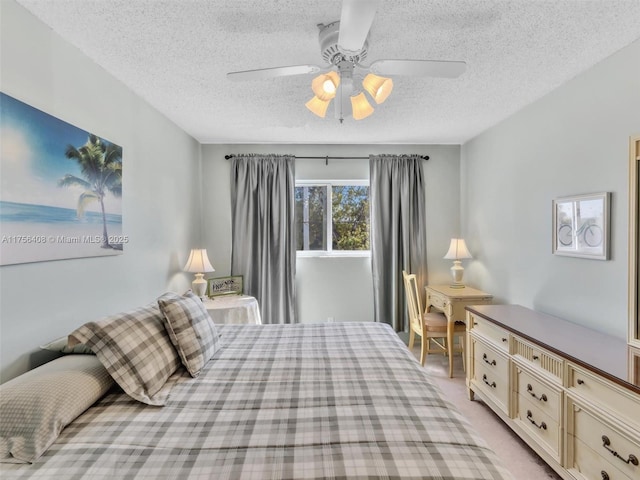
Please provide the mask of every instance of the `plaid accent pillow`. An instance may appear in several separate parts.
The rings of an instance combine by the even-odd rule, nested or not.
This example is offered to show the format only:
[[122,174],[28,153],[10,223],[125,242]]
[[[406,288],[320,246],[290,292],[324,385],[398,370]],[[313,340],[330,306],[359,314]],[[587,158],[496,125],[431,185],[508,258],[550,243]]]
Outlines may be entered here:
[[157,304],[148,305],[110,316],[95,322],[88,322],[70,334],[68,345],[72,347],[82,342],[91,348],[112,377],[129,396],[143,403],[151,405],[164,405],[171,389],[171,384],[167,384],[168,379],[180,365],[180,359],[168,336],[164,326],[163,318]]
[[165,318],[165,325],[173,344],[176,348],[183,364],[187,369],[192,377],[197,377],[204,366],[215,354],[220,348],[219,336],[216,328],[201,300],[189,290],[182,296],[169,292],[158,298],[158,304]]
[[58,358],[5,383],[0,386],[0,463],[20,463],[33,462],[44,453],[60,434],[63,428],[92,405],[110,389],[114,382],[98,359],[92,355],[71,355]]

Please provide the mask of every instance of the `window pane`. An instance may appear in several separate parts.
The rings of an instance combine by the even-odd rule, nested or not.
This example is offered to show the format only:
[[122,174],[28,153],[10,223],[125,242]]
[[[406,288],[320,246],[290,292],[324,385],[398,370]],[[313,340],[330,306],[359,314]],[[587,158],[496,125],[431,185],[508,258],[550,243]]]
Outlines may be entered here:
[[369,186],[332,186],[332,212],[333,220],[332,224],[333,230],[332,246],[333,250],[369,250]]
[[327,219],[326,204],[326,186],[297,186],[295,189],[295,202],[296,236],[297,250],[327,250],[326,239],[326,223]]

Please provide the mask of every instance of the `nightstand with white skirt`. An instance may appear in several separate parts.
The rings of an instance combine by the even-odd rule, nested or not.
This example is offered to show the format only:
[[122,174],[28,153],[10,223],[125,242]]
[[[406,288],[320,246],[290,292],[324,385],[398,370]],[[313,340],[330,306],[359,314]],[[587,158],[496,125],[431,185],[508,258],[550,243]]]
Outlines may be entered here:
[[228,295],[226,296],[216,296],[211,299],[207,298],[203,298],[203,303],[214,323],[219,324],[261,324],[261,318],[259,305],[255,297],[244,295]]

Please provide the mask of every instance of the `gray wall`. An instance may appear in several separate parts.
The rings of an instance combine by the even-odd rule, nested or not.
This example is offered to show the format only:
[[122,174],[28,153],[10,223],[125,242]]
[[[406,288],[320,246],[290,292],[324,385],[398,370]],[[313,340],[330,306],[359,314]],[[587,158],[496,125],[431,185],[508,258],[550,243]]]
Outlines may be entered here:
[[[520,304],[625,338],[627,330],[628,228],[628,153],[629,135],[640,133],[640,40],[632,44],[464,145],[462,149],[462,221],[469,246],[476,258],[466,269],[467,280],[496,296],[499,302]],[[552,255],[551,202],[555,197],[602,191],[612,192],[611,219],[611,261],[602,261]]]
[[180,271],[193,244],[200,241],[200,194],[199,189],[200,145],[73,47],[64,41],[12,0],[1,0],[0,4],[1,32],[0,88],[5,93],[74,125],[114,141],[123,147],[123,231],[130,239],[122,256],[67,260],[0,267],[0,381],[5,381],[51,357],[38,351],[38,345],[67,334],[82,323],[151,301],[168,289],[179,291],[187,289],[192,278]]
[[[231,247],[230,179],[230,162],[223,157],[231,153],[264,153],[293,154],[297,156],[365,156],[383,153],[413,153],[430,155],[430,160],[425,163],[428,235],[427,239],[429,278],[430,283],[448,282],[450,262],[442,259],[448,247],[450,238],[459,234],[460,193],[459,189],[460,163],[458,146],[415,145],[204,145],[202,152],[203,181],[206,186],[204,190],[204,237],[211,253],[210,257],[216,271],[215,275],[228,275],[230,271]],[[373,296],[370,257],[330,258],[298,258],[296,268],[297,307],[298,321],[305,323],[326,321],[329,316],[338,321],[373,321]],[[323,160],[310,160],[298,159],[296,163],[296,179],[369,179],[368,160],[330,160],[328,167]]]
[[[1,32],[0,88],[6,93],[77,126],[113,140],[124,147],[123,233],[131,237],[123,256],[70,260],[0,267],[0,381],[5,381],[46,359],[36,346],[66,333],[84,322],[153,300],[166,289],[179,291],[188,287],[192,277],[180,271],[190,248],[197,244],[207,247],[217,275],[229,274],[231,249],[228,153],[290,153],[300,156],[363,156],[372,153],[420,153],[432,156],[425,166],[427,177],[427,215],[430,283],[448,283],[450,262],[442,259],[451,237],[463,234],[475,259],[466,261],[466,282],[495,294],[498,302],[518,303],[624,337],[626,333],[628,136],[640,132],[640,41],[632,45],[462,146],[390,145],[207,145],[199,144],[11,0],[0,1]],[[325,321],[328,316],[341,320],[370,320],[373,314],[369,258],[328,259],[308,258],[297,261],[299,313],[302,322]],[[598,261],[551,255],[551,200],[559,195],[612,191],[612,260]],[[364,169],[358,164],[319,161],[308,165],[298,162],[298,172],[330,179]],[[205,184],[201,204],[199,185]]]

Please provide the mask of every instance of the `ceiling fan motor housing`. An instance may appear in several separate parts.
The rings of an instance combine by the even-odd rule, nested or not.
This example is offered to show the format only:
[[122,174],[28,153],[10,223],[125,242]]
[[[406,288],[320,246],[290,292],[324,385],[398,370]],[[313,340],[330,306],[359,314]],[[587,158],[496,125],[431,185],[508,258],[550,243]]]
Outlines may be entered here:
[[368,51],[368,38],[364,43],[362,49],[357,52],[343,51],[338,45],[340,21],[336,21],[328,24],[318,24],[319,32],[319,40],[322,57],[326,62],[337,66],[342,62],[347,61],[355,65],[357,65],[366,58]]

